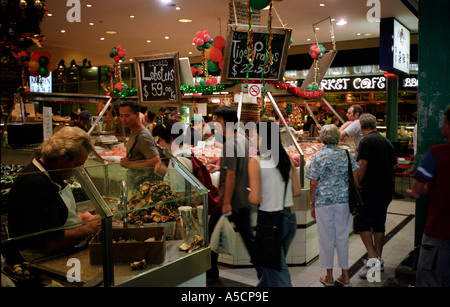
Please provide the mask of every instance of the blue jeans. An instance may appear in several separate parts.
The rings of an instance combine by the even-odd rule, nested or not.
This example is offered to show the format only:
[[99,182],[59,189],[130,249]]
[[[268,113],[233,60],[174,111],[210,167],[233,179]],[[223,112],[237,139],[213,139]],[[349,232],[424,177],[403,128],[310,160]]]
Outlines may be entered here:
[[262,276],[258,282],[257,287],[292,287],[290,275],[286,261],[285,257],[296,233],[297,225],[296,217],[295,213],[291,213],[290,208],[285,208],[284,213],[282,231],[281,266],[281,270],[272,269],[261,267],[262,271]]

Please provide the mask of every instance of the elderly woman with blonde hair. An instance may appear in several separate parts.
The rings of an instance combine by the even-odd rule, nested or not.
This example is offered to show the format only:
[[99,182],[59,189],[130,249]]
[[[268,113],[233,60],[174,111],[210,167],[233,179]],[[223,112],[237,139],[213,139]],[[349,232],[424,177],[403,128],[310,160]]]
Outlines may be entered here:
[[[351,286],[348,271],[348,262],[349,234],[351,227],[351,216],[348,204],[349,198],[348,167],[348,159],[345,151],[338,146],[341,135],[338,129],[335,125],[324,125],[320,132],[320,137],[324,144],[321,150],[314,155],[306,175],[310,182],[311,215],[317,222],[319,249],[319,266],[326,269],[327,274],[320,277],[320,282],[327,286],[334,286],[333,269],[334,251],[334,247],[336,247],[338,259],[338,264],[343,273],[335,281],[342,286]],[[359,167],[355,159],[350,155],[353,174],[356,182],[356,171]]]

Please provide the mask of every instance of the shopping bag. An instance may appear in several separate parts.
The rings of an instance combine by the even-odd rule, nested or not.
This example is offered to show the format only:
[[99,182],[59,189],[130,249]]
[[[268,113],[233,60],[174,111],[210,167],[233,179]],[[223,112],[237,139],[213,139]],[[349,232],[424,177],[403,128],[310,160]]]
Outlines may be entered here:
[[233,228],[231,224],[226,215],[222,215],[219,219],[212,233],[210,240],[210,247],[213,252],[231,255],[235,255],[235,233]]

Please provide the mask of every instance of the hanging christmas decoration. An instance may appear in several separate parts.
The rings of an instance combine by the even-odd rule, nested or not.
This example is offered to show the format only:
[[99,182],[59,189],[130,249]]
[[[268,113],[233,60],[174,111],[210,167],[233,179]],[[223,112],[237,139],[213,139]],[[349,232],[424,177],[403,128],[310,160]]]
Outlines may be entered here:
[[137,89],[130,89],[128,85],[122,80],[121,75],[121,62],[125,61],[126,59],[127,50],[122,47],[121,45],[117,45],[111,49],[109,56],[115,60],[115,64],[110,64],[106,66],[105,71],[109,78],[109,86],[105,83],[100,84],[107,95],[111,95],[113,94],[119,97],[126,97],[133,96],[137,94]]
[[25,51],[34,44],[41,48],[40,41],[44,40],[44,35],[41,35],[40,25],[47,10],[44,1],[24,0],[2,0],[0,10],[0,57],[13,57],[12,52],[17,53]]
[[202,78],[203,82],[201,81],[200,80],[200,85],[195,86],[183,85],[180,86],[181,91],[187,92],[190,93],[205,94],[209,94],[213,92],[217,92],[224,91],[233,86],[240,83],[240,81],[234,81],[233,83],[229,84],[208,85],[207,86],[205,82]]
[[[205,78],[200,80],[199,83],[203,86],[207,84],[213,85],[217,84],[217,79],[210,76],[209,72],[215,73],[219,70],[219,66],[216,62],[211,59],[208,59],[208,55],[210,56],[212,50],[208,50],[214,45],[214,40],[211,36],[209,30],[204,30],[202,31],[198,31],[192,41],[197,46],[197,50],[202,51],[202,68],[201,72],[204,74]],[[215,50],[213,55],[216,59],[218,57]],[[199,72],[198,67],[196,72]]]
[[123,62],[127,59],[126,58],[127,50],[125,49],[120,45],[113,47],[109,55],[110,57],[114,59],[116,63]]

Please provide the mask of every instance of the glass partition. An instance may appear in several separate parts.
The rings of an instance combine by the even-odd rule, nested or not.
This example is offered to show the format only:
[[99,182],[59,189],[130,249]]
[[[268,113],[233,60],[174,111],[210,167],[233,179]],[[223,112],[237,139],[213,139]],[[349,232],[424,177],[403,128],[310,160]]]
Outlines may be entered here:
[[159,270],[169,272],[172,265],[190,257],[199,258],[197,271],[190,269],[191,275],[199,274],[207,270],[209,255],[207,232],[207,190],[178,159],[165,152],[162,163],[155,167],[132,169],[126,168],[117,163],[88,159],[86,165],[72,169],[43,172],[33,163],[23,169],[28,172],[16,175],[8,196],[6,221],[2,218],[2,254],[6,259],[7,267],[12,269],[8,275],[19,286],[25,279],[23,273],[19,276],[13,269],[16,264],[33,274],[27,278],[40,286],[55,282],[67,286],[115,286],[133,284],[145,279],[145,286],[154,283]]

